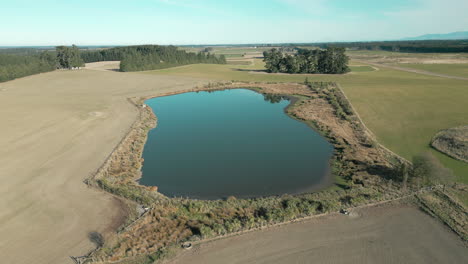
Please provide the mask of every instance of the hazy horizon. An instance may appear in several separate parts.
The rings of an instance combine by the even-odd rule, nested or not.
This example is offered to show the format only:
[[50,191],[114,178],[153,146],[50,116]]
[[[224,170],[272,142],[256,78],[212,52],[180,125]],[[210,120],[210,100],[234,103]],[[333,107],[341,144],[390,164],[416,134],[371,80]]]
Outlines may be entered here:
[[259,0],[254,2],[245,0],[228,1],[201,0],[196,2],[187,0],[177,0],[97,1],[84,0],[76,3],[52,0],[36,1],[19,0],[15,1],[2,1],[3,14],[0,18],[0,23],[9,27],[3,27],[0,46],[50,46],[75,44],[81,46],[111,46],[145,44],[176,45],[204,45],[298,43],[398,40],[428,34],[462,31],[468,29],[468,17],[464,13],[468,8],[468,2],[460,0],[398,0],[381,2],[368,0],[360,1],[358,5],[354,1],[324,0],[309,1],[305,0]]
[[[135,45],[162,45],[185,46],[189,47],[192,46],[242,46],[265,45],[274,45],[297,44],[312,44],[331,43],[364,42],[368,42],[405,41],[427,41],[425,40],[406,40],[403,38],[399,39],[387,39],[365,40],[361,41],[357,40],[352,41],[342,40],[344,41],[316,42],[285,42],[267,43],[269,42],[261,43],[211,43],[189,44],[179,44],[169,43],[165,44],[155,43],[144,43],[122,44],[87,44],[83,45],[74,43],[67,44],[33,45],[0,45],[0,48],[50,48],[48,47],[54,48],[58,46],[65,45],[75,45],[79,47],[113,47]],[[428,33],[431,34],[443,34],[454,33],[452,32],[448,32],[444,33]],[[458,40],[456,39],[440,39],[443,40]],[[417,37],[423,35],[417,35],[415,36],[409,36],[412,37]],[[438,39],[426,39],[429,40],[440,40]],[[462,31],[467,33],[468,31]]]

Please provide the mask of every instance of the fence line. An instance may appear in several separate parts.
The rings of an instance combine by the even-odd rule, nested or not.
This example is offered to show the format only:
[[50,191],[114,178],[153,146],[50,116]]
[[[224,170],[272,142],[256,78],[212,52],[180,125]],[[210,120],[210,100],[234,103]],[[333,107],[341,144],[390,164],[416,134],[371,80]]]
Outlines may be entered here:
[[355,108],[341,87],[340,84],[336,83],[337,88],[338,88],[348,102],[357,118],[368,134],[373,138],[380,148],[381,148],[388,152],[402,161],[408,164],[411,164],[411,162],[403,157],[397,154],[383,145],[381,143],[377,141],[377,137],[376,136],[366,125]]

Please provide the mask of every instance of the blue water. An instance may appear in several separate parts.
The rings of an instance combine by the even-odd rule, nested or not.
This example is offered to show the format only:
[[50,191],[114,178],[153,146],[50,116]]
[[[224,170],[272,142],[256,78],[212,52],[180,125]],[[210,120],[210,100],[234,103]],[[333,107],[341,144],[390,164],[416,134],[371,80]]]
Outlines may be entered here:
[[266,101],[263,95],[247,89],[237,89],[212,92],[188,93],[150,99],[145,102],[153,109],[158,119],[157,127],[149,132],[148,140],[145,146],[143,154],[144,161],[140,183],[144,185],[157,186],[160,192],[170,197],[186,197],[202,199],[214,199],[232,196],[244,198],[295,193],[311,190],[323,183],[328,176],[329,162],[333,148],[325,139],[305,124],[287,116],[283,110],[290,102],[281,98],[277,104]]

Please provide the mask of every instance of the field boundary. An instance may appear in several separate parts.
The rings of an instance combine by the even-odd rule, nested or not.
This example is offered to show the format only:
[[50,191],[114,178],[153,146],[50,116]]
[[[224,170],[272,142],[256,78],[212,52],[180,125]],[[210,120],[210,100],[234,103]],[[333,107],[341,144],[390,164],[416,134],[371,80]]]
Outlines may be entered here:
[[411,164],[411,162],[403,157],[394,152],[386,147],[378,141],[376,136],[366,125],[360,116],[358,112],[347,96],[342,88],[339,83],[336,83],[337,88],[338,88],[348,102],[352,110],[361,124],[365,129],[369,136],[374,139],[375,142],[379,147],[388,152],[392,155],[398,158],[402,161],[408,164]]
[[[216,241],[251,233],[259,231],[268,230],[285,226],[292,224],[301,223],[307,222],[314,219],[329,216],[336,216],[342,213],[335,211],[331,211],[333,212],[328,212],[319,214],[306,216],[279,223],[269,224],[263,226],[231,233],[224,235],[200,240],[196,241],[188,241],[193,246],[209,243]],[[370,203],[356,206],[352,207],[342,208],[348,211],[357,210],[365,208],[369,208],[382,205],[388,204],[406,199],[417,198],[419,194],[430,193],[442,188],[444,186],[434,186],[432,187],[424,187],[420,189],[409,194],[404,195],[399,197],[387,200]],[[105,263],[120,263],[121,259],[117,261],[108,261]],[[439,220],[444,224],[446,224],[443,220],[436,216],[432,216]],[[459,235],[454,229],[449,227],[449,229],[455,233],[455,234]],[[98,250],[93,250],[91,254],[95,252]],[[137,220],[133,221],[136,222]]]
[[[315,215],[311,215],[287,221],[264,226],[251,229],[228,234],[221,236],[206,239],[192,242],[193,245],[197,245],[227,238],[241,235],[257,231],[266,230],[291,224],[298,223],[306,222],[313,219],[322,217],[327,216],[335,215],[339,215],[342,213],[333,211],[335,212],[328,212],[320,214]],[[361,205],[354,207],[342,208],[348,210],[355,210],[365,208],[372,207],[394,202],[413,197],[418,194],[426,192],[430,192],[434,190],[428,190],[424,188],[415,192],[397,198]]]

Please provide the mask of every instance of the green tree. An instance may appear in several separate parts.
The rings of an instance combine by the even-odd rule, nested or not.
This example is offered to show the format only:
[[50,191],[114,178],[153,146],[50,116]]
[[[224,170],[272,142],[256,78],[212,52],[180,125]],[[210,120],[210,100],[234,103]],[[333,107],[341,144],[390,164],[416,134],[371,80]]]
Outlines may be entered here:
[[281,50],[273,49],[264,52],[264,56],[265,66],[268,72],[273,73],[277,72],[292,73],[315,73],[338,74],[347,73],[349,70],[348,64],[349,60],[345,53],[345,49],[337,47],[329,47],[325,50],[314,50],[298,49],[297,53],[293,55],[288,54],[284,55]]
[[73,67],[79,67],[84,66],[84,62],[80,56],[80,52],[77,46],[73,45],[71,46],[73,47],[61,46],[56,47],[57,59],[58,64],[58,68],[62,68],[69,69]]
[[286,55],[282,60],[282,64],[284,64],[284,66],[283,66],[286,70],[287,73],[298,73],[300,69],[300,66],[298,62],[297,57],[294,57],[290,55]]
[[264,54],[264,60],[266,64],[265,66],[268,72],[273,73],[281,72],[280,71],[280,66],[283,56],[282,52],[274,48],[269,51],[264,51],[263,56]]
[[25,55],[21,53],[17,55],[9,54],[0,54],[0,82],[6,81],[34,74],[51,71],[56,68],[56,62],[55,58],[51,53],[47,52],[43,52],[39,54],[29,55]]

